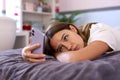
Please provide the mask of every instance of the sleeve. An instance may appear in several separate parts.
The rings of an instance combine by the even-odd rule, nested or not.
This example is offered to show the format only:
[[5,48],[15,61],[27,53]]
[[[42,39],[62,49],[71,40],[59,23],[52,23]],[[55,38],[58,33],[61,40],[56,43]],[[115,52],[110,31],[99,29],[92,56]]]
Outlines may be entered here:
[[97,41],[95,40],[106,42],[104,43],[108,44],[108,46],[114,50],[115,52],[117,43],[115,37],[116,36],[114,36],[112,27],[108,26],[108,25],[100,23],[96,23],[98,24],[93,24],[91,27],[90,32],[90,36],[88,42],[88,44],[94,41]]

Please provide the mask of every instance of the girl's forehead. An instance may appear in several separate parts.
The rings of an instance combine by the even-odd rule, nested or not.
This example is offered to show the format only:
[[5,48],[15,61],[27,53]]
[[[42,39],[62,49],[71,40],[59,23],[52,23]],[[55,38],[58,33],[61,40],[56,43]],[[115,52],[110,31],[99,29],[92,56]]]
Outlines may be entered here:
[[62,35],[67,32],[66,30],[62,30],[58,32],[54,34],[54,36],[50,39],[61,39]]
[[62,30],[58,32],[54,34],[55,35],[51,38],[50,43],[52,46],[55,46],[59,45],[59,41],[60,42],[63,35],[67,33],[68,33],[69,30]]
[[54,37],[61,38],[63,34],[69,34],[70,33],[71,35],[70,31],[72,30],[67,29],[63,29],[65,30],[62,30],[54,34],[54,36],[52,38]]

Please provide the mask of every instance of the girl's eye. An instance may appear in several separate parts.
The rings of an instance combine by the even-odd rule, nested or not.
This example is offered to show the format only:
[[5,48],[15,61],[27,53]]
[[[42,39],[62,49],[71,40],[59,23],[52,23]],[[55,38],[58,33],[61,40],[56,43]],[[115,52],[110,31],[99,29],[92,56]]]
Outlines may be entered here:
[[63,51],[63,47],[64,46],[60,45],[57,50],[57,52],[62,52]]
[[59,52],[62,52],[63,51],[63,47],[61,46],[60,45]]
[[65,35],[63,39],[65,40],[63,41],[67,41],[68,39],[68,35]]

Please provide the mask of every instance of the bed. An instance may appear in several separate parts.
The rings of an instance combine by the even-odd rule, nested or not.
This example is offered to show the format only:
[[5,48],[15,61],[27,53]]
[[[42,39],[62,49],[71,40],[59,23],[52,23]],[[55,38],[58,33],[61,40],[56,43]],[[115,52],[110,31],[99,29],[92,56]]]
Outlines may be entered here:
[[100,57],[93,61],[87,60],[83,62],[64,63],[58,61],[54,58],[50,56],[49,55],[46,62],[38,63],[34,63],[28,62],[23,60],[21,56],[21,50],[23,49],[10,49],[12,50],[1,51],[0,54],[0,80],[120,80],[120,51],[112,52],[111,53],[113,54],[107,54]]

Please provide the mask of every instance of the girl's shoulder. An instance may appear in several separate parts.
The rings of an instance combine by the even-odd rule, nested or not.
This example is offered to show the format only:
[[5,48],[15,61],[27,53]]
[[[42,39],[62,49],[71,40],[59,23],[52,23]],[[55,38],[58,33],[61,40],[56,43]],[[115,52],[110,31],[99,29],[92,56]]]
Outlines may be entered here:
[[113,30],[113,27],[109,25],[102,23],[95,23],[97,24],[92,24],[90,30],[90,31],[94,32],[95,30],[95,32],[98,31],[106,31],[109,30],[107,31],[111,30],[109,31]]

